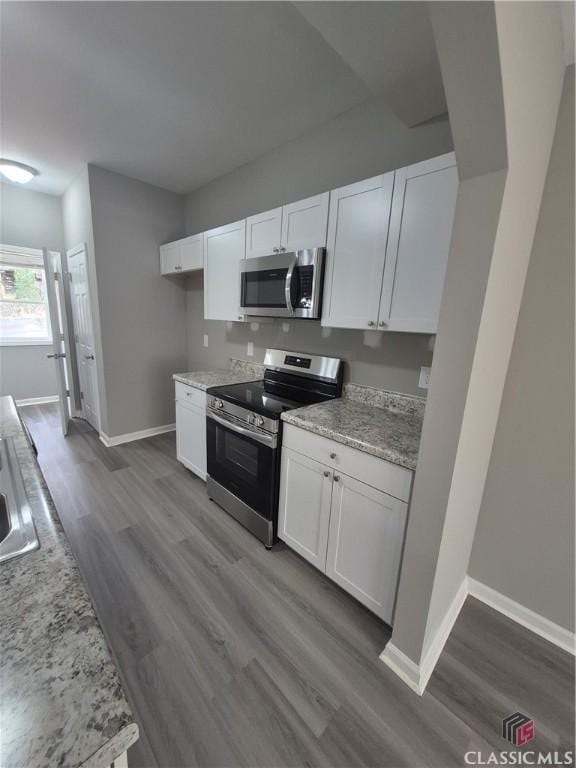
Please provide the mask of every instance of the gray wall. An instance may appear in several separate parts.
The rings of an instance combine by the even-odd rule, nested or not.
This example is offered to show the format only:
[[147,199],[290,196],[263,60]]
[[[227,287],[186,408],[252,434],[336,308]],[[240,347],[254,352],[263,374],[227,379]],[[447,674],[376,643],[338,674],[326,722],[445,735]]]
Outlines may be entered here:
[[[408,130],[380,100],[371,100],[298,139],[283,146],[252,163],[246,165],[192,193],[186,198],[186,232],[191,234],[268,209],[449,151],[453,148],[449,124],[445,119]],[[348,364],[348,377],[356,382],[424,396],[425,391],[418,388],[419,366],[431,364],[428,336],[387,333],[378,334],[349,330],[334,330],[324,336],[319,322],[290,322],[290,332],[283,333],[280,322],[261,323],[258,331],[252,331],[250,324],[232,324],[204,321],[202,277],[196,276],[188,280],[187,314],[188,358],[190,368],[224,365],[229,355],[247,359],[246,346],[250,340],[255,344],[254,360],[261,361],[266,346],[274,346],[343,357]],[[209,349],[203,348],[203,336],[208,333]]]
[[574,212],[574,69],[573,65],[567,72],[556,134],[503,397],[501,409],[470,564],[471,576],[561,626],[574,631]]
[[[24,247],[39,248],[46,247],[52,250],[61,251],[63,247],[62,215],[59,197],[29,190],[2,182],[0,186],[0,243]],[[45,357],[51,349],[47,346],[0,346],[0,394],[12,394],[17,399],[53,396],[57,394],[56,372],[54,362]]]
[[109,437],[174,423],[172,374],[186,367],[186,294],[178,280],[161,277],[159,271],[159,244],[182,236],[184,197],[91,165],[88,170],[92,220],[105,397],[101,427]]
[[[429,7],[439,55],[459,163],[469,173],[460,186],[427,407],[414,486],[392,640],[383,657],[390,659],[396,648],[418,664],[433,650],[441,628],[465,582],[513,340],[553,141],[564,70],[558,11],[551,3],[436,2]],[[495,171],[494,156],[507,166]]]
[[[225,366],[228,357],[262,362],[266,348],[271,347],[341,357],[346,361],[345,379],[370,386],[426,396],[426,390],[417,388],[420,366],[432,364],[431,337],[420,335],[321,328],[320,322],[300,321],[289,321],[289,332],[282,331],[282,321],[257,322],[257,330],[250,324],[230,323],[203,320],[203,283],[201,274],[188,279],[187,289],[188,359],[190,369],[207,369]],[[254,358],[247,357],[247,344],[250,340],[254,345]],[[208,334],[209,348],[203,346],[203,334]]]
[[186,199],[186,232],[191,234],[224,224],[315,194],[450,151],[453,147],[448,119],[444,119],[414,128],[407,128],[381,100],[370,100],[296,140],[285,144],[253,162],[245,165],[191,193]]

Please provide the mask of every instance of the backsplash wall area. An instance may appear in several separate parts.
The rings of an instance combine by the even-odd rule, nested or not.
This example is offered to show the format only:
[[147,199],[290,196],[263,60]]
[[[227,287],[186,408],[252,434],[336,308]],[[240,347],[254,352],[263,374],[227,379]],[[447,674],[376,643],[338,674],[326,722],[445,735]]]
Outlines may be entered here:
[[[287,321],[263,319],[244,323],[234,323],[204,320],[203,303],[203,279],[201,273],[189,277],[186,283],[188,363],[190,370],[222,368],[231,357],[262,363],[266,347],[272,347],[337,357],[345,360],[345,380],[365,385],[422,396],[426,396],[426,391],[418,387],[420,366],[430,366],[432,359],[431,336],[416,334],[322,328],[319,321],[293,320]],[[254,357],[247,356],[247,345],[251,341],[254,346]],[[208,348],[204,347],[204,335],[208,335]],[[282,326],[288,321],[289,330],[285,332]]]

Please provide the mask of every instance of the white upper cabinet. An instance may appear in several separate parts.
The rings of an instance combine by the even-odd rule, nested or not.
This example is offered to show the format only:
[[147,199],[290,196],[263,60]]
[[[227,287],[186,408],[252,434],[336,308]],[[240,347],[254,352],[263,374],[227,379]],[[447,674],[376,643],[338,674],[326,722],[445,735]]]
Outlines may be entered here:
[[284,206],[282,212],[282,224],[280,250],[292,251],[310,248],[325,247],[326,243],[330,193],[327,192]]
[[331,191],[324,300],[322,324],[326,326],[348,328],[376,328],[378,320],[394,179],[394,171]]
[[205,319],[226,320],[244,320],[243,316],[239,314],[240,299],[239,294],[239,263],[245,257],[246,237],[246,220],[237,222],[213,229],[204,233],[204,311]]
[[172,274],[180,271],[180,246],[178,242],[168,243],[160,246],[160,258],[161,274]]
[[326,236],[330,193],[326,192],[306,199],[249,217],[246,221],[246,258],[265,256],[284,251],[291,251],[309,248],[322,247],[326,246]]
[[436,333],[452,231],[458,186],[458,178],[455,157],[452,152],[396,171],[379,322],[380,326],[387,330],[426,333]]
[[203,269],[203,258],[204,238],[202,233],[185,238],[180,241],[180,262],[183,271],[199,270]]
[[203,245],[204,241],[203,234],[198,234],[168,243],[160,246],[160,261],[162,274],[177,274],[181,272],[187,272],[203,269]]
[[332,191],[329,218],[327,264],[322,325],[334,327],[436,333],[452,230],[458,185],[455,155],[450,153],[362,182]]
[[271,255],[275,248],[277,252],[280,246],[282,223],[282,208],[280,207],[272,210],[249,217],[246,221],[246,256],[247,258]]

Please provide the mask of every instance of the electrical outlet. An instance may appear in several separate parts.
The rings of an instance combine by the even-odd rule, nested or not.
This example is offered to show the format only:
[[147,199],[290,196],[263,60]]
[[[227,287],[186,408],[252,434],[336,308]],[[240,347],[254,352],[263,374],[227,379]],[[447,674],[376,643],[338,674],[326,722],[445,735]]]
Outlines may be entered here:
[[281,328],[284,333],[288,333],[290,329],[290,324],[287,322],[282,322]]
[[247,345],[247,356],[252,357],[254,356],[254,343],[252,342],[248,342]]
[[431,368],[422,366],[420,370],[419,382],[418,384],[419,388],[425,389],[429,389],[430,380],[430,376]]
[[206,334],[204,334],[203,339],[203,344],[206,349],[209,345],[208,335]]

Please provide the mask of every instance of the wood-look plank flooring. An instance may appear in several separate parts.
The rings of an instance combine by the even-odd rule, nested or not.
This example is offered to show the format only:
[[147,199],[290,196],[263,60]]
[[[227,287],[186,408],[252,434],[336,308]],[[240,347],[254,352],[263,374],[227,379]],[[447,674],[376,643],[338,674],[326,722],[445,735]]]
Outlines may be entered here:
[[537,735],[531,749],[573,749],[574,705],[574,664],[570,656],[473,599],[468,599],[424,695],[418,698],[378,658],[391,633],[382,622],[281,543],[270,552],[206,497],[204,484],[176,461],[174,435],[163,435],[107,450],[89,426],[76,420],[67,439],[61,437],[56,406],[28,406],[21,410],[39,450],[39,461],[84,576],[140,726],[141,739],[129,752],[129,768],[207,768],[317,766],[321,768],[463,766],[465,752],[509,749],[500,734],[502,718],[519,710],[535,718]]

